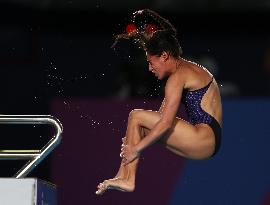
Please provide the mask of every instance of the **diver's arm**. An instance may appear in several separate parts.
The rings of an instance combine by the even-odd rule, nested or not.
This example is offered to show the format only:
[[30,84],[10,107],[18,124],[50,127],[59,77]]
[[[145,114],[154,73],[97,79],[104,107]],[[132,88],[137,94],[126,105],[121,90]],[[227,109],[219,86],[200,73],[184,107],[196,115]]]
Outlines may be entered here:
[[170,132],[173,127],[175,122],[176,116],[181,100],[182,93],[184,86],[184,79],[182,75],[178,75],[177,73],[171,75],[166,84],[165,91],[164,105],[162,108],[161,117],[157,124],[154,127],[148,134],[148,135],[143,138],[135,147],[138,153],[139,153],[152,144],[157,141],[163,136]]

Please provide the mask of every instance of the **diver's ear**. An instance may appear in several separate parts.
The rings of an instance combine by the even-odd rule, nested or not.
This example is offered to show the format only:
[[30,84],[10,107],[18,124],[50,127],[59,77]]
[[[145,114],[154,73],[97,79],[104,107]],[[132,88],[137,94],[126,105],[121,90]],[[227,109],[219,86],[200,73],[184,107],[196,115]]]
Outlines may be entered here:
[[161,57],[164,62],[168,60],[169,59],[169,55],[168,52],[164,51],[163,51],[161,55]]

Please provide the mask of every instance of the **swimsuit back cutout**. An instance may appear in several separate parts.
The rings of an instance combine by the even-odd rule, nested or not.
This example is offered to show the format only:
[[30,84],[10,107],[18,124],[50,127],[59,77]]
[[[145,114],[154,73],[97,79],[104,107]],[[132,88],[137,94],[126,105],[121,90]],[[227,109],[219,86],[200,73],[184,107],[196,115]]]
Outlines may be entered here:
[[182,100],[186,107],[188,116],[188,120],[191,124],[195,125],[201,123],[207,124],[210,126],[214,133],[215,137],[215,149],[213,154],[211,155],[213,156],[217,153],[221,145],[221,141],[222,129],[219,123],[215,118],[208,113],[203,110],[201,106],[201,101],[204,95],[207,91],[213,81],[213,77],[212,79],[205,87],[195,90],[191,91],[185,90],[183,91]]
[[185,106],[186,106],[188,117],[189,122],[194,125],[197,124],[201,123],[208,124],[208,126],[211,122],[213,117],[202,109],[201,105],[201,101],[204,95],[207,91],[213,81],[213,76],[212,79],[205,87],[195,90],[192,91],[184,90],[182,96],[182,101]]

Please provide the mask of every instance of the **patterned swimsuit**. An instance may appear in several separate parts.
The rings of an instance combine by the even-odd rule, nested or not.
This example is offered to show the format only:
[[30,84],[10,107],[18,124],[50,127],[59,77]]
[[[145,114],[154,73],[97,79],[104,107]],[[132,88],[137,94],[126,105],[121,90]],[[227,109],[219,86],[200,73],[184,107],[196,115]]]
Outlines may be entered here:
[[189,122],[194,125],[202,123],[209,125],[212,129],[215,135],[215,142],[216,140],[215,150],[213,154],[214,155],[217,153],[220,147],[222,129],[220,125],[215,118],[208,113],[203,110],[201,106],[201,101],[204,95],[207,91],[213,81],[213,77],[212,79],[205,87],[195,90],[192,91],[184,90],[182,96],[182,101],[186,108]]

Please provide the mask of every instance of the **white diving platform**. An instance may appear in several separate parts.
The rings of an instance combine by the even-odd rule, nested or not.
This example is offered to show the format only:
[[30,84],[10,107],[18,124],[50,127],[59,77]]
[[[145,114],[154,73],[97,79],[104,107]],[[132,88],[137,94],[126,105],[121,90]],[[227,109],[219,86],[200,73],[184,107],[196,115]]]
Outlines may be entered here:
[[22,178],[18,179],[14,178],[0,178],[0,205],[57,205],[57,193],[55,185],[45,181],[35,178]]

